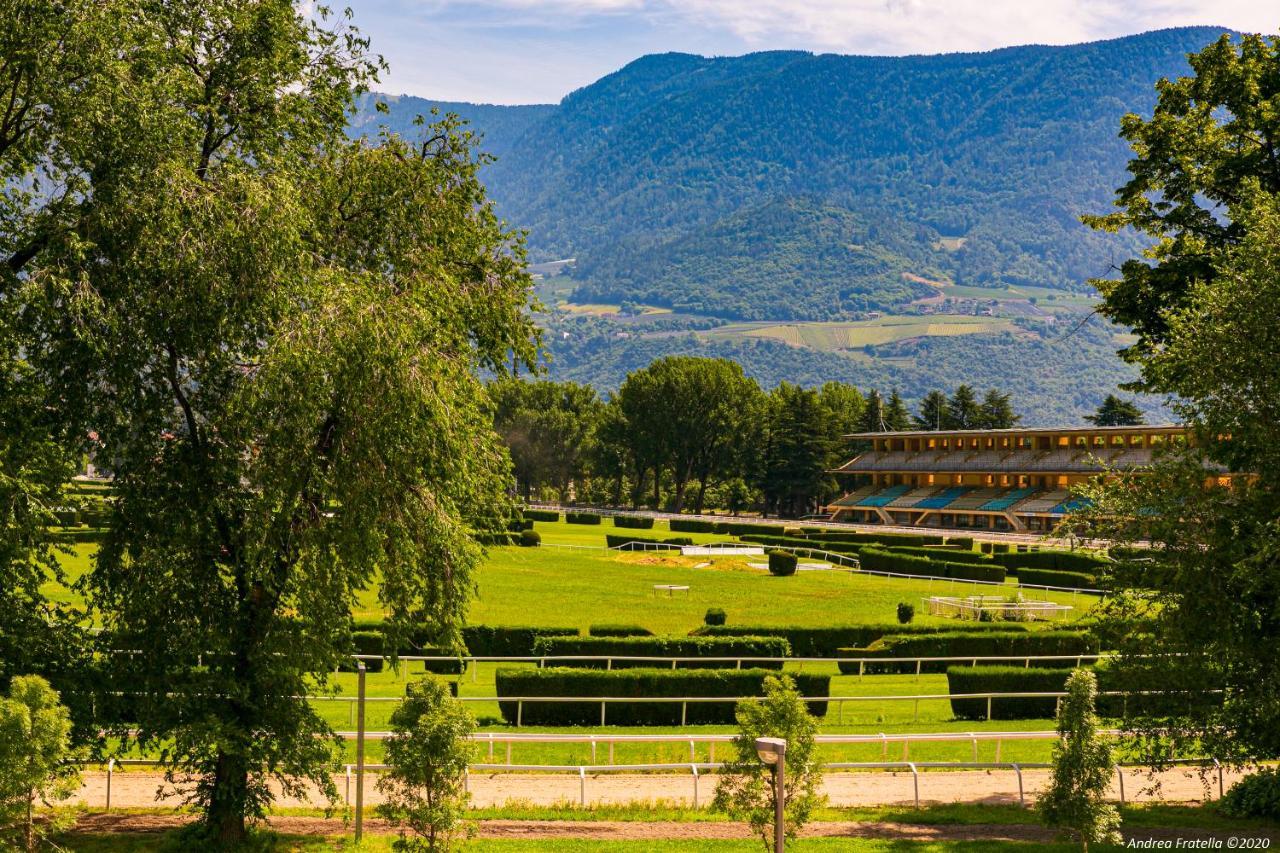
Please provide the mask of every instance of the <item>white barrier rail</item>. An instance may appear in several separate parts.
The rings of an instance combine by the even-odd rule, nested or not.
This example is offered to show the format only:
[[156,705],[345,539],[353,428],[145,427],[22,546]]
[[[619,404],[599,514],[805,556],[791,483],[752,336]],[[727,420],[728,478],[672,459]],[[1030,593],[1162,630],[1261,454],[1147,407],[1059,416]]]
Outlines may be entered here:
[[[588,775],[596,776],[611,773],[664,773],[689,772],[693,783],[692,800],[694,809],[700,807],[699,781],[703,774],[723,770],[723,763],[690,761],[686,763],[583,765],[504,764],[480,763],[469,765],[464,776],[464,789],[470,790],[470,775],[477,773],[510,773],[575,774],[579,780],[579,805],[587,806],[586,785]],[[990,762],[917,762],[904,760],[899,762],[832,762],[822,765],[825,771],[909,770],[912,774],[914,807],[920,809],[920,770],[960,771],[965,770],[1012,770],[1016,774],[1020,806],[1026,806],[1023,769],[1044,769],[1052,766],[1046,763]],[[111,811],[111,785],[116,766],[163,766],[161,762],[149,760],[110,760],[107,764],[106,811]],[[1202,759],[1178,759],[1169,764],[1188,764],[1212,767],[1216,770],[1220,800],[1224,792],[1224,766],[1215,758]],[[354,765],[342,765],[345,777],[345,803],[350,806]],[[1125,803],[1124,768],[1138,766],[1116,764],[1120,801]],[[365,772],[389,769],[386,764],[364,764]]]
[[[600,704],[600,727],[607,726],[607,708],[609,704],[681,704],[681,726],[687,725],[688,706],[692,704],[754,702],[763,701],[763,696],[714,697],[684,696],[605,697],[599,696],[512,696],[457,696],[460,702],[516,703],[516,727],[523,726],[523,710],[525,703],[551,703]],[[987,700],[986,719],[991,720],[994,699],[1050,699],[1059,700],[1069,694],[1062,691],[1049,692],[1004,692],[952,693],[901,695],[874,695],[800,697],[802,701],[833,703],[837,706],[836,724],[842,724],[844,702],[871,702],[908,701],[914,703],[913,722],[918,722],[919,702],[924,701],[983,699]],[[1133,696],[1167,695],[1170,691],[1099,691],[1099,696],[1118,696],[1126,698]],[[307,696],[310,701],[343,701],[354,703],[359,701],[357,697],[343,697]],[[364,702],[403,702],[403,697],[366,697]],[[1216,693],[1221,691],[1201,691],[1205,693]],[[355,703],[351,707],[354,714]]]

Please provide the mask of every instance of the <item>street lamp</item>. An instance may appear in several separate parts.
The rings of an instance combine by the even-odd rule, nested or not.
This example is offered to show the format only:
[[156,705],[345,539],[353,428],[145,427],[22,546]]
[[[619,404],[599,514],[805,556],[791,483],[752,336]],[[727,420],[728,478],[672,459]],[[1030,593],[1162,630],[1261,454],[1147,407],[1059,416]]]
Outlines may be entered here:
[[761,737],[755,739],[754,744],[758,757],[766,764],[772,766],[775,802],[774,853],[783,853],[785,842],[785,758],[787,743],[783,738]]

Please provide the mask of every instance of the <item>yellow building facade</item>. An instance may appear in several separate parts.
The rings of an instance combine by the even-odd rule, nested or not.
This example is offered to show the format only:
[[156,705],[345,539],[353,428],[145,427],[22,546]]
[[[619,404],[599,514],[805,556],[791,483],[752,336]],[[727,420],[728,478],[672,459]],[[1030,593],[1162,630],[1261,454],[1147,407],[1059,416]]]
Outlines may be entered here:
[[1040,532],[1051,531],[1067,513],[1081,504],[1073,489],[1109,471],[1138,469],[1150,465],[1154,454],[1168,444],[1185,442],[1188,434],[1183,426],[1147,426],[889,432],[851,434],[845,438],[864,449],[834,472],[850,491],[827,508],[835,521],[921,527]]

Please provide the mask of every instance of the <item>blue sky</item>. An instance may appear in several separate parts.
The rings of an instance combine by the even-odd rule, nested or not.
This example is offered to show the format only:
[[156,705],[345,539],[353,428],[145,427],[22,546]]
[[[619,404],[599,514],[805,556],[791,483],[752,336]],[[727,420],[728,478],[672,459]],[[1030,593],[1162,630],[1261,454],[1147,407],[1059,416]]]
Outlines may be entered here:
[[673,51],[725,56],[771,49],[890,55],[982,50],[1027,43],[1067,44],[1180,25],[1217,25],[1243,31],[1280,31],[1280,3],[1272,0],[882,0],[348,0],[356,24],[391,65],[379,88],[385,92],[451,100],[509,104],[553,102],[644,54]]

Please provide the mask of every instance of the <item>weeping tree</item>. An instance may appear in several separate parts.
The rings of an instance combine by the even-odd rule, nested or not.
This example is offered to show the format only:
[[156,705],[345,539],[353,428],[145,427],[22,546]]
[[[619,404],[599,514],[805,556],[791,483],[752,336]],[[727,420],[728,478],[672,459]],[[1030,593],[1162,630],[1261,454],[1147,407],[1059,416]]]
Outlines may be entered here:
[[334,795],[327,769],[337,740],[302,696],[330,688],[326,676],[350,649],[349,613],[358,592],[374,586],[395,635],[413,626],[442,644],[456,643],[480,553],[467,527],[507,513],[508,460],[496,437],[480,373],[535,361],[522,244],[494,215],[475,172],[483,161],[470,134],[451,119],[421,125],[418,137],[347,140],[345,114],[381,66],[346,20],[303,16],[289,0],[213,0],[201,3],[119,2],[119,49],[106,73],[102,109],[75,117],[50,113],[50,133],[75,141],[61,165],[79,189],[46,217],[31,217],[20,275],[34,364],[61,419],[95,429],[116,482],[110,532],[85,586],[112,648],[109,677],[132,692],[116,721],[168,764],[168,779],[201,810],[211,842],[238,844],[271,802],[271,781],[296,794],[309,782]]

